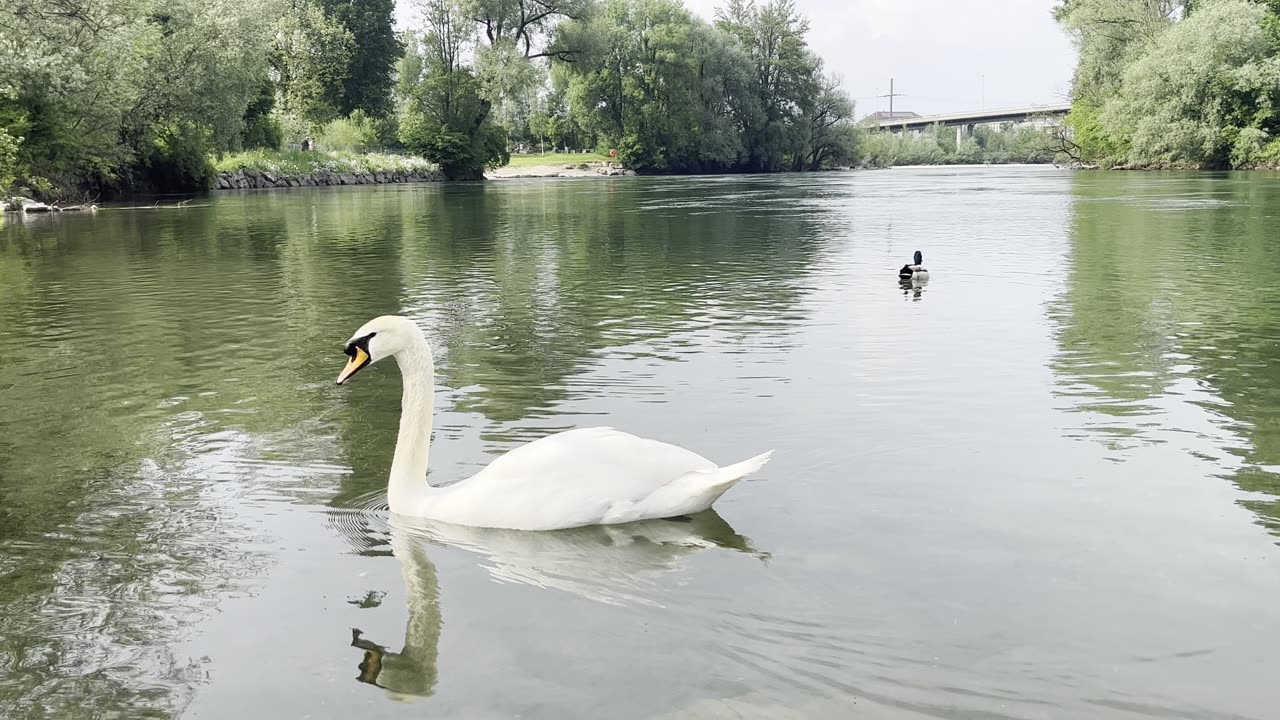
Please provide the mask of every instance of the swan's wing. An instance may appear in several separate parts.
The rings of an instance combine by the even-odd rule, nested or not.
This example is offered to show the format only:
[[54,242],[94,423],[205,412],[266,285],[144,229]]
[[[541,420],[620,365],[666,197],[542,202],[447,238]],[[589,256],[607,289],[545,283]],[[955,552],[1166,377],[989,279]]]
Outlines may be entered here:
[[613,508],[641,502],[661,487],[690,472],[715,469],[715,464],[694,452],[672,445],[604,427],[578,429],[551,435],[515,449],[497,459],[473,477],[454,486],[438,503],[432,515],[451,522],[523,529],[543,529],[603,522]]
[[519,447],[496,459],[475,477],[492,474],[525,485],[531,483],[560,485],[571,482],[575,487],[594,487],[609,498],[641,499],[658,487],[687,472],[716,468],[713,462],[685,448],[637,436],[608,427],[578,429],[557,433]]

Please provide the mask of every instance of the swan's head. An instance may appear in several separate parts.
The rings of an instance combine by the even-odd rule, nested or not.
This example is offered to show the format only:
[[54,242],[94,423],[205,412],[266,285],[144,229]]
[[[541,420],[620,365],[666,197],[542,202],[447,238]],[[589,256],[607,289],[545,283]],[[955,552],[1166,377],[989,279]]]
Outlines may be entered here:
[[421,331],[413,321],[404,317],[387,315],[373,319],[356,331],[348,341],[345,348],[345,353],[348,357],[348,362],[337,378],[337,384],[343,384],[363,368],[388,357],[392,357],[412,347],[416,341],[421,341],[422,335]]
[[914,265],[921,265],[923,256],[921,251],[917,250],[914,254]]

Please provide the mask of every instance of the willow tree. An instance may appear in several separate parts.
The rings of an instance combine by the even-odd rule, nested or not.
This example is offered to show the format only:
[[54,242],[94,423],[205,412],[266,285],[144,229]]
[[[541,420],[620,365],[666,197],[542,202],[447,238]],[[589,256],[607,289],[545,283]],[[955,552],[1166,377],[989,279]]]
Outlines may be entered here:
[[1247,0],[1205,0],[1194,14],[1160,35],[1142,55],[1127,68],[1117,93],[1104,107],[1102,119],[1111,133],[1124,139],[1128,152],[1125,160],[1142,165],[1168,167],[1216,167],[1243,166],[1280,160],[1280,57],[1277,53],[1277,37],[1267,29],[1268,8]]
[[1055,14],[1079,48],[1079,61],[1073,83],[1073,107],[1066,124],[1074,131],[1075,153],[1082,159],[1109,164],[1167,167],[1216,167],[1280,164],[1277,111],[1280,101],[1280,17],[1280,2],[1239,0],[1063,0]]
[[243,135],[246,109],[258,96],[267,72],[265,55],[273,8],[267,0],[199,2],[195,0],[122,0],[118,2],[10,0],[0,18],[0,73],[9,87],[0,96],[0,126],[8,135],[25,137],[18,159],[26,174],[49,177],[56,185],[119,188],[149,183],[171,189],[200,186],[208,179],[207,153],[238,147]]
[[406,96],[401,109],[399,138],[408,147],[440,165],[447,178],[458,180],[481,180],[485,168],[503,165],[509,160],[504,130],[490,122],[491,102],[482,95],[481,86],[472,69],[464,63],[465,52],[474,41],[474,26],[464,13],[458,0],[424,0],[420,7],[426,32],[421,35],[411,37],[401,67],[401,87]]
[[738,168],[746,154],[740,125],[734,113],[735,99],[749,93],[749,61],[733,38],[695,17],[676,0],[607,0],[588,19],[564,23],[557,43],[578,48],[576,59],[565,66],[569,80],[568,95],[574,111],[591,129],[617,150],[624,164],[642,172],[704,172]]
[[717,12],[717,26],[737,38],[751,59],[754,75],[750,95],[738,98],[738,115],[743,126],[749,151],[748,168],[757,171],[778,171],[792,165],[797,154],[802,152],[803,139],[800,135],[804,122],[804,105],[814,100],[819,88],[821,62],[807,47],[808,20],[800,14],[792,0],[774,0],[759,6],[751,0],[732,0]]
[[356,49],[356,38],[348,29],[325,14],[321,8],[308,2],[298,2],[287,8],[273,28],[272,61],[277,91],[282,101],[282,110],[312,124],[324,124],[347,113],[341,99],[335,93],[349,82],[352,59]]

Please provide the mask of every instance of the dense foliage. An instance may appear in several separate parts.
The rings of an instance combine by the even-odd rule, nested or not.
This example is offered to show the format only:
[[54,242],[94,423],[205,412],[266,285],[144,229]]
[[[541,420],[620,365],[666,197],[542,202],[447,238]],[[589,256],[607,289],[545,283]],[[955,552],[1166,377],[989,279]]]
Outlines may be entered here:
[[420,37],[414,37],[401,67],[400,83],[404,97],[400,121],[400,138],[407,147],[439,163],[447,178],[463,180],[481,179],[484,168],[502,165],[507,160],[506,138],[502,128],[492,123],[492,101],[482,94],[482,86],[472,69],[462,63],[471,23],[458,0],[427,0],[422,8],[427,31]]
[[0,128],[11,137],[22,137],[13,173],[28,178],[35,173],[55,183],[102,186],[154,183],[181,189],[207,176],[209,151],[240,146],[246,129],[245,114],[259,96],[267,68],[264,50],[270,38],[270,15],[264,0],[4,0],[0,21]]
[[452,179],[478,179],[486,168],[506,163],[513,148],[616,152],[621,161],[644,172],[798,171],[853,162],[856,146],[851,103],[806,44],[808,25],[790,0],[729,0],[710,24],[674,0],[416,0],[417,27],[402,34],[392,29],[393,0],[0,0],[0,186],[16,182],[39,195],[207,188],[215,160],[250,149],[300,149],[308,139],[326,150],[345,152],[410,151],[438,164]]
[[412,173],[427,173],[436,169],[434,164],[420,158],[376,153],[331,151],[305,152],[294,150],[277,151],[265,150],[250,150],[223,156],[214,163],[217,172],[233,172],[244,169],[281,175],[301,175],[324,172],[335,174]]
[[626,165],[643,172],[771,171],[816,169],[825,165],[851,162],[854,149],[853,107],[835,79],[823,75],[821,61],[806,48],[808,25],[790,0],[773,0],[760,7],[746,0],[732,0],[719,11],[714,27],[691,14],[677,0],[603,0],[596,13],[561,24],[556,46],[575,49],[573,61],[559,69],[557,115],[569,121],[556,123],[570,133],[594,135],[599,145],[615,148]]
[[1015,125],[1011,123],[1002,127],[979,125],[974,128],[972,135],[957,142],[955,128],[932,127],[918,134],[906,133],[873,132],[862,135],[859,144],[859,155],[863,164],[869,167],[889,167],[897,165],[1043,163],[1051,162],[1054,158],[1056,147],[1052,137],[1042,129],[1026,125]]
[[403,49],[400,39],[393,29],[393,14],[396,0],[319,0],[325,15],[350,34],[354,43],[339,83],[326,88],[341,115],[348,115],[357,110],[379,117],[387,115],[392,109],[393,68]]
[[1272,0],[1062,0],[1055,13],[1075,41],[1081,54],[1074,81],[1073,108],[1067,122],[1071,135],[1062,148],[1078,160],[1110,166],[1213,168],[1275,166],[1280,162],[1280,2]]

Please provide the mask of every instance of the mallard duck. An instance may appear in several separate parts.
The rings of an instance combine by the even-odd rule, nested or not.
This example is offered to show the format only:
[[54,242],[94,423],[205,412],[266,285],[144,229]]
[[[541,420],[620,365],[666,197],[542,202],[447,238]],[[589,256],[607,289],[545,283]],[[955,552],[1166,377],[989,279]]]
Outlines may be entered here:
[[899,270],[899,278],[905,280],[924,280],[928,279],[929,275],[928,271],[922,265],[922,252],[917,250],[914,254],[914,264],[906,264]]

